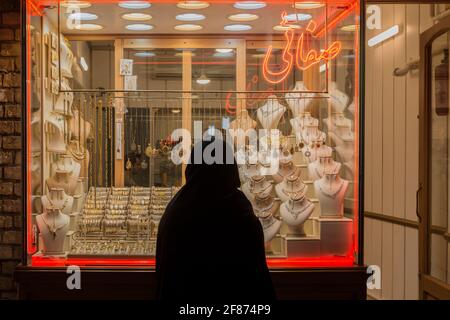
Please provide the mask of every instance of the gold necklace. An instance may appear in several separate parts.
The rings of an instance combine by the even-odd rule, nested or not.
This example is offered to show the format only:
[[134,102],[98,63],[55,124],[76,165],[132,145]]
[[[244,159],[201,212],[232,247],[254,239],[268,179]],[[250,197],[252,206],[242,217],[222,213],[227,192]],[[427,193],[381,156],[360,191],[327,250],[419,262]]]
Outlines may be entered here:
[[47,227],[49,231],[52,234],[53,238],[54,241],[57,235],[57,231],[67,226],[68,222],[66,222],[63,224],[59,226],[56,226],[56,219],[53,219],[53,226],[50,226],[50,225],[46,220],[42,214],[41,216],[42,220]]

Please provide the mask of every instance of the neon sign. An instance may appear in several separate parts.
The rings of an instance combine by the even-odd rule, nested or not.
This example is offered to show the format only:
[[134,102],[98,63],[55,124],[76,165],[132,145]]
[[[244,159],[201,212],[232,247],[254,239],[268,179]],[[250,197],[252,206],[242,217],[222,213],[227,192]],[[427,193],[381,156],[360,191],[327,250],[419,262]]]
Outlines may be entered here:
[[[295,35],[294,29],[288,28],[285,32],[284,36],[286,43],[282,53],[283,67],[278,71],[270,70],[269,63],[273,48],[272,44],[269,46],[265,55],[262,68],[263,75],[266,81],[273,84],[276,84],[284,81],[291,71],[295,60],[295,65],[299,70],[304,71],[321,62],[322,61],[330,61],[337,57],[341,50],[342,46],[341,42],[337,41],[333,42],[328,48],[319,52],[314,49],[307,50],[309,45],[305,44],[310,37],[314,37],[313,33],[315,32],[317,25],[312,19],[306,28],[306,32],[302,32],[298,38],[295,53],[295,58],[292,51]],[[286,26],[288,21],[286,17],[286,12],[282,12],[281,17],[282,19],[280,23],[281,26]]]

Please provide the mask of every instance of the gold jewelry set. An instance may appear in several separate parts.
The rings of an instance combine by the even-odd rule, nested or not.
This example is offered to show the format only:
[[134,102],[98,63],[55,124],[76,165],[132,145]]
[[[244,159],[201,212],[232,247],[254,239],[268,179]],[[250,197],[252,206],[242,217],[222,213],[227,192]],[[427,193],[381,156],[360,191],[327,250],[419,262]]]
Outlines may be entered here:
[[[179,188],[175,187],[168,188],[156,187],[146,188],[142,187],[120,188],[99,188],[91,187],[86,197],[86,201],[82,212],[82,216],[79,220],[77,238],[71,252],[73,254],[85,254],[89,253],[102,254],[146,254],[154,251],[154,242],[156,237],[160,219],[165,210],[167,204]],[[114,244],[118,237],[128,244]],[[144,244],[134,246],[135,241],[144,241]],[[96,244],[95,239],[99,241],[102,245]]]

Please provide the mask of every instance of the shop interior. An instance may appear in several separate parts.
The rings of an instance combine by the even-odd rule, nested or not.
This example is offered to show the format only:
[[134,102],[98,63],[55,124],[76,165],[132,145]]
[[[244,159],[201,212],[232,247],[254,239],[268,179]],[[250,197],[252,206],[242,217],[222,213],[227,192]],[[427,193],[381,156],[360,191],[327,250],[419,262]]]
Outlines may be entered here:
[[[359,0],[322,1],[53,1],[48,0],[43,7],[28,7],[27,104],[29,142],[27,146],[28,167],[27,232],[27,249],[29,266],[57,266],[80,263],[88,265],[153,265],[158,225],[167,203],[183,185],[185,164],[175,164],[170,157],[182,142],[173,135],[174,130],[182,128],[192,132],[199,125],[202,133],[255,129],[258,134],[257,149],[246,140],[235,148],[236,157],[245,160],[239,166],[242,190],[250,201],[263,227],[269,266],[285,267],[361,265],[359,223],[361,218],[359,173],[360,168],[359,59]],[[273,173],[266,173],[273,158],[279,159],[279,169]]]

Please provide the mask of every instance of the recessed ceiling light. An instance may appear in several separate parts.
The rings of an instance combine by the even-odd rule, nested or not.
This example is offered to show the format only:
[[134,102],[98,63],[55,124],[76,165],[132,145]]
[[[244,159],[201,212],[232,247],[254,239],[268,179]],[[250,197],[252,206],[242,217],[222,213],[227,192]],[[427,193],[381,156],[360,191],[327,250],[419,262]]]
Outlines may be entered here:
[[240,9],[247,10],[251,10],[260,9],[266,7],[266,5],[264,2],[256,1],[239,1],[241,2],[236,2],[234,5],[235,8]]
[[203,27],[201,25],[191,24],[183,24],[173,27],[177,30],[182,31],[197,31],[202,29]]
[[301,27],[301,26],[293,24],[288,24],[290,25],[283,25],[285,26],[279,25],[277,25],[273,27],[273,30],[278,31],[285,31],[291,29],[300,29]]
[[342,27],[341,28],[342,31],[351,32],[352,32],[356,31],[357,27],[355,24],[351,24],[353,25],[346,25]]
[[127,13],[122,15],[122,18],[126,20],[135,21],[146,21],[152,19],[152,16],[148,14],[135,12],[136,13]]
[[220,58],[224,58],[233,57],[234,55],[234,53],[232,52],[216,52],[212,55],[215,57]]
[[231,25],[227,25],[223,28],[227,31],[247,31],[252,29],[252,26],[248,25],[240,24],[233,24]]
[[205,16],[201,14],[193,13],[183,13],[185,14],[180,14],[176,16],[176,19],[180,21],[197,21],[204,20],[205,18]]
[[218,48],[220,49],[215,49],[216,52],[221,53],[229,53],[233,51],[235,49],[227,48]]
[[142,58],[150,57],[154,57],[156,53],[152,52],[140,51],[142,52],[138,52],[134,53],[134,56]]
[[98,15],[92,13],[82,12],[76,12],[68,15],[68,19],[82,21],[89,21],[98,19]]
[[83,8],[87,8],[91,6],[91,3],[87,2],[89,1],[85,1],[67,0],[69,1],[64,1],[60,2],[60,6],[63,7],[70,7]]
[[196,80],[197,84],[204,85],[206,85],[210,83],[212,81],[204,74],[203,74]]
[[103,26],[96,24],[78,24],[80,25],[76,25],[73,27],[77,30],[84,31],[94,31],[103,29]]
[[151,5],[149,2],[145,1],[124,1],[119,3],[119,6],[123,8],[130,9],[145,9],[151,7]]
[[177,7],[184,9],[203,9],[209,7],[209,3],[204,1],[182,1],[177,4]]
[[324,6],[324,4],[323,3],[315,2],[296,2],[293,6],[294,8],[299,9],[306,9],[306,10],[310,9],[314,9],[319,8]]
[[241,21],[239,22],[246,21],[253,21],[258,19],[259,17],[259,16],[255,14],[241,13],[239,14],[235,14],[228,16],[228,19],[234,21]]
[[152,25],[146,24],[131,24],[126,26],[126,29],[133,31],[146,31],[150,30],[154,28]]
[[297,13],[298,14],[293,13],[295,14],[290,14],[285,17],[287,21],[291,22],[298,21],[303,21],[310,20],[312,17],[313,16],[309,14]]

